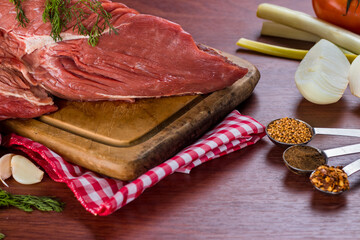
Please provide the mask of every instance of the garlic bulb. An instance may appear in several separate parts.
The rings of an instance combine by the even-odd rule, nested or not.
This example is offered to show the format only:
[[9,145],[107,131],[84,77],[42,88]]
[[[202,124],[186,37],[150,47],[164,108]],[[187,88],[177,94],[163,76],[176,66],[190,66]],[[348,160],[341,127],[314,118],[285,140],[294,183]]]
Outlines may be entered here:
[[351,93],[355,96],[360,97],[360,58],[359,56],[355,58],[350,67],[348,79],[349,81],[349,87],[351,91]]
[[314,45],[309,51],[301,62],[295,74],[295,82],[298,89],[305,99],[316,104],[329,104],[337,102],[342,96],[348,84],[348,75],[350,66],[349,62],[341,50],[334,44],[324,39],[322,39]]

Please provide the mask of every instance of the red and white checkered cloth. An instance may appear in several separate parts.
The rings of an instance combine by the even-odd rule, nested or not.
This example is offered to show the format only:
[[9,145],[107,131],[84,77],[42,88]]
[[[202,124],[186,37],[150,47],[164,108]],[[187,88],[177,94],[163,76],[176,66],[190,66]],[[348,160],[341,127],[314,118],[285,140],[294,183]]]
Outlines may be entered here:
[[54,181],[66,183],[86,210],[95,215],[109,215],[141,195],[144,190],[154,185],[167,176],[175,172],[189,173],[191,169],[207,161],[227,154],[253,144],[260,140],[265,135],[264,126],[250,117],[241,115],[238,111],[234,110],[218,125],[211,131],[206,134],[194,144],[186,148],[172,158],[150,170],[131,182],[126,182],[103,176],[67,162],[62,157],[40,144],[23,137],[13,134],[8,135],[2,139],[2,145],[9,148],[21,150],[40,165]]

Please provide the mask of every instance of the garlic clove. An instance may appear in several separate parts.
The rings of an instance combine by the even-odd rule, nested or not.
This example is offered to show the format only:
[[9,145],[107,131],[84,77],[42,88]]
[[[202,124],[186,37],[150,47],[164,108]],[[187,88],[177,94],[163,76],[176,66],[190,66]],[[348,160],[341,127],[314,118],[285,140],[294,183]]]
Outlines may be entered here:
[[350,67],[350,63],[349,62],[341,50],[334,44],[324,39],[322,39],[312,47],[301,62],[295,74],[295,82],[298,89],[305,99],[316,104],[329,104],[337,102],[342,96],[348,84],[348,75]]
[[11,166],[10,162],[12,157],[14,154],[9,153],[4,155],[0,158],[0,180],[6,187],[10,187],[5,183],[4,179],[5,180],[11,177],[12,173],[11,170]]
[[43,178],[44,172],[41,170],[34,164],[31,161],[24,157],[20,155],[14,155],[11,160],[11,169],[13,177],[16,181],[22,184],[33,184],[41,182],[42,178]]
[[355,96],[360,97],[360,58],[358,55],[352,63],[350,67],[348,79],[349,81],[349,86],[351,93]]

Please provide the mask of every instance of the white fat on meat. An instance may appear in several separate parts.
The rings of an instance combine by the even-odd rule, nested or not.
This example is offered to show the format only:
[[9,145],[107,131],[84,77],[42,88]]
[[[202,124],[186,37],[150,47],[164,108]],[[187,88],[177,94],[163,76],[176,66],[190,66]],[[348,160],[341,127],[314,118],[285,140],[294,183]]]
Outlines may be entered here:
[[[37,49],[39,49],[48,46],[56,44],[56,43],[51,36],[47,35],[37,36],[39,35],[34,35],[34,36],[23,38],[22,41],[26,44],[25,51],[28,55]],[[71,40],[82,39],[88,38],[88,36],[79,35],[77,34],[64,33],[60,35],[63,41]]]

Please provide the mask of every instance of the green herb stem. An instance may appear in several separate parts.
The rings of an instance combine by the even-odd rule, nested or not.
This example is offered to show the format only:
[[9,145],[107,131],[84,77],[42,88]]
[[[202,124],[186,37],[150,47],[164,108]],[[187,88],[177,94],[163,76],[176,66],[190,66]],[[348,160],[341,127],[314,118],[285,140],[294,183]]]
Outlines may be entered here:
[[[68,23],[74,19],[75,23],[73,27],[73,31],[77,30],[80,35],[88,36],[88,42],[91,46],[95,46],[99,43],[99,38],[107,27],[109,28],[109,33],[113,32],[117,34],[117,30],[111,25],[110,21],[112,17],[102,6],[100,2],[96,0],[79,0],[75,3],[71,5],[71,0],[47,0],[46,2],[45,9],[43,15],[43,22],[50,22],[52,27],[51,36],[56,42],[62,40],[60,33],[65,29]],[[84,26],[83,21],[92,13],[97,14],[96,20],[92,27],[88,29],[88,28]],[[85,13],[84,7],[90,11]],[[100,24],[102,18],[104,22]]]
[[[79,0],[73,4],[71,0],[46,0],[45,4],[45,8],[42,16],[43,22],[50,22],[51,26],[51,31],[50,36],[56,41],[62,41],[61,33],[74,18],[75,24],[72,29],[77,31],[80,35],[88,36],[88,43],[92,46],[97,46],[100,37],[107,27],[109,29],[109,33],[113,33],[117,34],[117,30],[112,26],[111,22],[112,15],[106,11],[98,0]],[[29,20],[26,16],[21,5],[23,0],[8,0],[15,5],[17,14],[16,18],[21,26],[25,28]],[[84,27],[83,21],[88,18],[91,13],[96,14],[96,22],[90,27]],[[88,8],[89,12],[83,10]]]
[[8,192],[1,189],[0,190],[0,207],[15,207],[26,212],[31,212],[35,209],[42,211],[50,211],[61,212],[63,209],[64,204],[54,198],[45,196],[18,195],[14,195],[9,193]]
[[29,19],[27,18],[21,5],[22,0],[8,0],[15,5],[16,13],[17,13],[16,18],[21,26],[24,27],[26,27],[26,24],[29,23]]
[[69,11],[68,9],[70,2],[70,0],[47,0],[45,4],[45,9],[43,13],[42,18],[45,23],[50,22],[52,27],[50,35],[54,40],[55,41],[61,41],[62,39],[60,35],[60,34],[67,24],[71,18],[69,15]]
[[[348,12],[350,7],[351,3],[353,0],[347,0],[346,13],[345,14],[346,16]],[[357,3],[355,11],[357,8],[358,8],[360,3],[360,0],[357,0]]]

